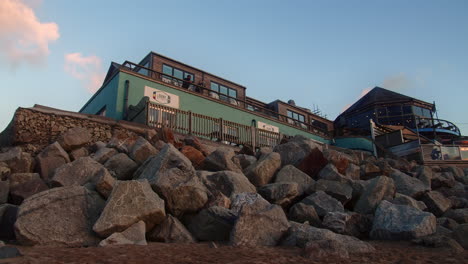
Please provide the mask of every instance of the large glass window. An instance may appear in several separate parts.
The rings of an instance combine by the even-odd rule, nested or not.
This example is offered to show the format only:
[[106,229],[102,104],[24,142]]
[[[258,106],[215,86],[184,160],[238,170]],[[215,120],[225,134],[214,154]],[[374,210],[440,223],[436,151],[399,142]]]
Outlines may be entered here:
[[220,99],[227,101],[228,101],[229,98],[227,96],[235,98],[237,98],[237,90],[233,89],[217,83],[212,81],[210,87],[212,88],[210,89],[219,93],[220,93]]
[[292,119],[303,123],[305,122],[305,119],[304,115],[299,114],[293,111],[287,110],[287,116]]
[[[183,81],[179,80],[178,79],[184,79],[188,76],[190,76],[190,79],[193,83],[195,80],[195,76],[191,73],[181,70],[165,64],[163,64],[162,72],[163,72],[162,80],[165,82],[171,83],[178,86],[182,86]],[[172,76],[178,78],[177,80],[176,78],[171,78],[168,76]]]
[[402,114],[402,109],[400,105],[396,106],[391,106],[387,107],[387,110],[388,116],[401,116]]

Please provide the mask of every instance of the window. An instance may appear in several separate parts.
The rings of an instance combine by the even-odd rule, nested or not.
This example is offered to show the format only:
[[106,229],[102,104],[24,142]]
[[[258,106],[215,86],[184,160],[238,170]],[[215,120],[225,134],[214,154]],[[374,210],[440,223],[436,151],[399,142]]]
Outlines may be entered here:
[[328,128],[326,124],[320,121],[312,119],[311,122],[311,123],[313,126],[326,131],[328,130]]
[[288,110],[287,109],[287,113],[288,117],[292,119],[303,123],[305,122],[305,118],[304,115],[299,114],[295,112]]
[[[182,86],[183,81],[180,81],[188,76],[190,76],[192,81],[194,82],[195,80],[195,76],[191,73],[181,70],[165,64],[163,64],[162,71],[163,73],[162,80],[167,83],[171,83],[177,86]],[[171,76],[178,78],[177,79],[168,77]]]
[[96,114],[96,115],[105,116],[106,116],[106,106],[105,106],[99,110]]
[[144,69],[147,68],[149,68],[149,61],[147,61],[143,66],[143,67],[146,67],[144,68],[139,68],[138,68],[137,72],[143,75],[148,76],[149,76],[149,71],[146,69]]
[[[224,86],[215,82],[211,82],[211,84],[210,86],[213,91],[220,93],[220,98],[221,100],[228,101],[228,96],[230,97],[237,98],[237,90]],[[227,96],[223,96],[224,95],[225,95]]]

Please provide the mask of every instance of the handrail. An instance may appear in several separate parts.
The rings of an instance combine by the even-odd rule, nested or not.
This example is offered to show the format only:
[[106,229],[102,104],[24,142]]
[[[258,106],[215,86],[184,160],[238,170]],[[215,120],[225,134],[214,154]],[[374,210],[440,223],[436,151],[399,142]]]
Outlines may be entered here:
[[453,123],[449,121],[441,119],[429,118],[416,116],[416,129],[432,129],[434,130],[439,129],[443,129],[448,130],[455,133],[459,136],[461,136],[461,134],[459,128]]
[[[261,111],[253,111],[248,108],[249,103],[245,100],[229,96],[215,91],[198,84],[190,83],[189,90],[191,87],[195,87],[194,92],[197,92],[197,88],[200,95],[213,98],[213,94],[216,94],[219,100],[225,101],[235,107],[262,114],[268,117],[277,119],[282,122],[298,127],[300,129],[315,133],[323,136],[330,137],[330,132],[321,128],[317,126],[296,120],[266,108],[255,106],[255,108]],[[187,81],[168,74],[162,73],[146,67],[134,63],[129,61],[125,61],[121,66],[122,67],[130,70],[138,74],[140,74],[153,79],[159,80],[165,82],[162,77],[165,77],[169,80],[174,80],[178,83],[183,83]],[[149,71],[147,75],[141,73],[140,70],[144,70]],[[219,99],[221,98],[226,98],[227,100]],[[174,85],[172,82],[172,85],[178,86],[180,85]]]

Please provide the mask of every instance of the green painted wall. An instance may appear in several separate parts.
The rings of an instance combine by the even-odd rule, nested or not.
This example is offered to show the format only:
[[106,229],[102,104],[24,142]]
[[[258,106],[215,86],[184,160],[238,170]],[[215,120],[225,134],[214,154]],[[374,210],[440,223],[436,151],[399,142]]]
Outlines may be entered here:
[[99,90],[95,96],[91,98],[87,105],[80,111],[82,113],[95,114],[105,106],[106,106],[106,116],[111,118],[120,119],[122,115],[118,113],[116,108],[117,98],[117,92],[120,87],[119,78],[119,74],[117,74],[103,87]]
[[361,137],[353,137],[349,138],[335,138],[335,142],[333,145],[343,148],[353,149],[360,150],[364,150],[368,151],[373,152],[373,145],[371,140],[367,138]]
[[124,85],[126,80],[130,81],[128,105],[135,105],[140,101],[144,94],[144,87],[147,86],[168,92],[179,96],[180,100],[180,109],[183,110],[210,116],[217,118],[222,118],[226,120],[250,126],[253,119],[279,127],[281,133],[289,135],[301,135],[325,143],[330,143],[329,140],[283,124],[281,123],[277,123],[268,119],[255,115],[247,111],[243,111],[208,99],[205,99],[187,92],[172,88],[141,78],[126,73],[120,72],[119,82],[119,86],[117,94],[116,114],[117,118],[121,119],[123,111],[124,89]]

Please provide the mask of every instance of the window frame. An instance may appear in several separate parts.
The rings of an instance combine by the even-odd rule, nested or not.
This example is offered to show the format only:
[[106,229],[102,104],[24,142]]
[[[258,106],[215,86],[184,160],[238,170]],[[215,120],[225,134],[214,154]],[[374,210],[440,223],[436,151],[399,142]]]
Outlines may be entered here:
[[[183,79],[187,77],[186,76],[190,75],[191,77],[191,81],[194,82],[195,82],[195,74],[170,65],[168,64],[163,63],[162,65],[162,69],[163,77],[162,75],[163,80],[165,78],[178,84],[176,85],[181,87],[182,83],[179,79]],[[180,78],[174,75],[175,70],[182,72],[182,78]],[[167,67],[171,69],[171,74],[165,72],[163,68]],[[174,77],[174,79],[168,79],[171,78],[166,75],[171,75],[169,76]]]
[[[305,120],[305,116],[294,111],[287,109],[287,114],[288,118],[290,118],[295,121],[297,121],[301,123],[306,123]],[[302,117],[302,122],[300,118]]]
[[[227,100],[227,98],[231,98],[238,99],[237,94],[238,96],[238,93],[237,89],[232,88],[221,84],[214,81],[210,81],[210,90],[213,91],[217,92],[219,95],[220,99],[225,100]],[[221,92],[222,87],[226,89],[226,93]],[[236,95],[235,96],[231,96],[231,92],[232,92]],[[213,87],[217,87],[217,89],[213,89]]]

